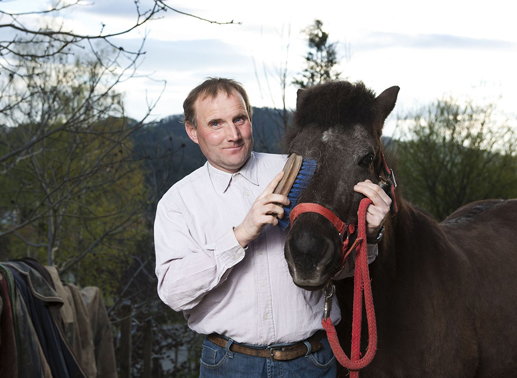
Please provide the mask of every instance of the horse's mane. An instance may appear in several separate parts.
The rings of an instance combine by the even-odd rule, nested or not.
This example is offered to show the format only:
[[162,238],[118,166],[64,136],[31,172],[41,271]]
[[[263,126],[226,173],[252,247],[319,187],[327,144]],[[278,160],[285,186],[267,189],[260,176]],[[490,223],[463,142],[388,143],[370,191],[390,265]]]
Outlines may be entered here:
[[299,132],[303,129],[308,127],[323,131],[331,127],[339,126],[346,128],[359,123],[367,127],[372,127],[373,123],[376,118],[375,97],[375,93],[366,87],[363,82],[352,83],[345,81],[337,81],[333,82],[329,82],[299,91],[297,103],[297,109],[294,115],[292,125],[288,131],[286,140],[290,141]]

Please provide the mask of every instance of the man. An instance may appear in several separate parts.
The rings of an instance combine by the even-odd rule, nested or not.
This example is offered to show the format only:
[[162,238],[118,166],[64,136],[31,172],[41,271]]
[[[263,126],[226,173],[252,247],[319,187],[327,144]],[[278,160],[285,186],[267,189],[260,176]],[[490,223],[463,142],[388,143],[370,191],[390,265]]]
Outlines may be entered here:
[[[207,160],[206,164],[174,185],[159,202],[155,221],[156,269],[159,297],[175,311],[183,311],[190,328],[198,333],[209,335],[204,342],[201,361],[201,377],[335,377],[336,364],[321,325],[324,298],[321,292],[309,292],[295,286],[289,274],[283,251],[286,232],[275,226],[283,215],[283,206],[289,203],[287,197],[272,193],[282,177],[286,156],[252,152],[253,143],[251,117],[252,111],[246,92],[238,82],[218,78],[208,80],[192,90],[184,103],[185,126],[188,135],[200,148]],[[389,210],[391,199],[376,185],[364,181],[354,189],[374,200],[367,214],[368,236],[376,237]],[[330,315],[334,323],[340,320],[339,307],[336,303]],[[376,257],[376,246],[369,246],[370,263]],[[353,275],[349,268],[345,275]]]

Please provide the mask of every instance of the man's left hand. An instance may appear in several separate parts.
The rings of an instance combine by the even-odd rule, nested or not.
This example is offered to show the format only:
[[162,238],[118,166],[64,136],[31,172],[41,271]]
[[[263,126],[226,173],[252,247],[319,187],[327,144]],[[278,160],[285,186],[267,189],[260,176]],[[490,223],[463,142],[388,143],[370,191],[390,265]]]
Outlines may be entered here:
[[374,202],[368,207],[366,216],[367,228],[367,237],[372,238],[376,238],[383,225],[386,218],[389,213],[392,200],[379,185],[372,183],[369,179],[363,182],[360,182],[354,186],[354,191],[362,194],[371,199]]

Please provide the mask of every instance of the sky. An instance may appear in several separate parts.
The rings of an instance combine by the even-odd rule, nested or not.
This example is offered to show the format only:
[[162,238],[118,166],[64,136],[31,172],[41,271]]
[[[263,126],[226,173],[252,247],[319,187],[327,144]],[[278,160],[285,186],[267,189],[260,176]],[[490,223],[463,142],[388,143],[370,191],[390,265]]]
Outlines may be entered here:
[[[253,106],[281,106],[279,75],[280,67],[287,64],[288,76],[292,78],[302,71],[308,47],[304,29],[317,19],[321,20],[331,42],[336,42],[342,77],[351,81],[362,81],[379,95],[386,88],[397,85],[401,88],[393,117],[399,116],[442,97],[471,98],[481,103],[495,101],[500,114],[512,120],[517,119],[517,74],[517,25],[511,1],[439,0],[423,2],[411,0],[340,1],[264,0],[257,1],[211,0],[166,1],[171,7],[209,20],[228,22],[233,20],[235,24],[219,25],[169,11],[139,30],[123,36],[117,41],[129,48],[139,45],[142,36],[146,35],[145,58],[140,64],[137,76],[117,88],[124,93],[127,114],[137,119],[143,116],[149,103],[158,101],[152,113],[152,120],[182,113],[182,102],[190,90],[208,77],[230,77],[240,82],[246,87]],[[133,0],[98,0],[94,2],[84,1],[62,14],[63,24],[78,32],[98,32],[103,22],[107,31],[118,31],[135,21]],[[47,2],[42,0],[0,1],[0,7],[19,10],[33,9],[36,4],[43,8]],[[290,84],[287,89],[287,107],[295,108],[297,88]],[[149,4],[148,0],[142,0],[142,8]]]

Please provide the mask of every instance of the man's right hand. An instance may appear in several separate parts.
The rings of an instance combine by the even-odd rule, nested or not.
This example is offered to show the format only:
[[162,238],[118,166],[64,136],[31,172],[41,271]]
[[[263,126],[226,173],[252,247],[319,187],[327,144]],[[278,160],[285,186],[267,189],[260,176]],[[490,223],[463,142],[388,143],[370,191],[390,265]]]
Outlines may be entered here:
[[274,190],[283,177],[284,173],[282,170],[266,188],[262,194],[257,198],[241,224],[234,228],[235,235],[239,243],[242,247],[246,247],[249,243],[257,238],[266,224],[271,224],[275,227],[278,223],[278,218],[282,218],[284,214],[283,206],[289,205],[289,200],[286,196],[279,194],[273,194]]

